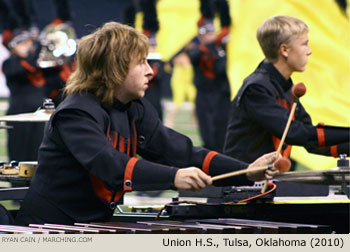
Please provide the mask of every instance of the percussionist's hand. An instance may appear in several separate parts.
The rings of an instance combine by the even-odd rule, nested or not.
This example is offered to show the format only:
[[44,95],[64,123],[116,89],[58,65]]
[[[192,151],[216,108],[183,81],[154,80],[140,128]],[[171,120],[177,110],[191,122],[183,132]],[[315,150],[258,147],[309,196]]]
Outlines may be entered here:
[[[255,172],[251,172],[247,173],[247,176],[249,180],[256,181],[261,181],[267,179],[269,180],[273,178],[273,176],[280,172],[274,167],[271,170],[267,169],[267,170]],[[260,167],[268,165],[274,163],[281,155],[276,156],[276,152],[272,152],[264,155],[257,159],[252,163],[247,167],[249,168]]]
[[206,174],[201,170],[197,168],[193,167],[188,167],[190,168],[185,168],[179,169],[176,173],[175,177],[174,184],[176,188],[185,190],[198,191],[202,189],[208,185],[211,185],[212,183],[211,177]]

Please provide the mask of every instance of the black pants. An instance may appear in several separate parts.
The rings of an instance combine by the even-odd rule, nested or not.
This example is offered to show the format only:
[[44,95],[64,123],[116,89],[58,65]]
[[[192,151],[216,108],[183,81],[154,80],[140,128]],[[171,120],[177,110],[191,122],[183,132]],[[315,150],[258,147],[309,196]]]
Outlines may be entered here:
[[227,125],[229,108],[230,104],[230,100],[229,92],[203,92],[198,90],[196,100],[196,112],[199,124],[200,134],[204,144],[204,147],[215,151],[222,152],[224,143]]

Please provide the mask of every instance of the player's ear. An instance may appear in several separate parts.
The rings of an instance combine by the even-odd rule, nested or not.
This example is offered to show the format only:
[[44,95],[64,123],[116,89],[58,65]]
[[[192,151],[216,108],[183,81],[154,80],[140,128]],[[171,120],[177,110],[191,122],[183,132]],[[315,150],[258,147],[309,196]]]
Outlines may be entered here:
[[279,48],[279,52],[281,55],[282,56],[285,58],[288,58],[289,50],[288,51],[289,47],[287,44],[283,43],[282,43]]

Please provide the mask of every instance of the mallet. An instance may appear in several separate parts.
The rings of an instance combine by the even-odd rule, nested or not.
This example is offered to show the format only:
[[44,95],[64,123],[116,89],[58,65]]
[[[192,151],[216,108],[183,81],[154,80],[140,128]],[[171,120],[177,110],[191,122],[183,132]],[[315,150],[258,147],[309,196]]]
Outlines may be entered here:
[[284,157],[280,157],[274,164],[267,165],[265,166],[248,168],[243,170],[236,171],[227,173],[212,177],[212,181],[214,181],[240,175],[245,174],[251,172],[261,171],[269,169],[271,169],[274,167],[281,172],[285,172],[289,170],[291,165],[291,164],[290,160]]
[[[287,123],[285,128],[280,142],[278,148],[276,152],[276,155],[279,155],[286,137],[291,124],[292,119],[295,112],[296,107],[300,97],[304,95],[306,92],[306,86],[302,83],[298,83],[292,87],[292,93],[294,96],[294,102],[291,109]],[[265,192],[267,188],[268,180],[266,180],[264,185],[261,191],[263,193]]]

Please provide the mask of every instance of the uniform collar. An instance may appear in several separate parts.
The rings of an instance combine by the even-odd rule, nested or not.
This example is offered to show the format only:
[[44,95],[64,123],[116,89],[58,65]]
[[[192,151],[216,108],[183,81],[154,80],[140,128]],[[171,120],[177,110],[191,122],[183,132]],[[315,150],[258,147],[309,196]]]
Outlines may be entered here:
[[287,80],[283,77],[279,71],[272,65],[274,64],[264,61],[262,63],[262,67],[265,68],[272,77],[277,80],[277,81],[284,91],[286,91],[290,89],[293,85],[291,78],[290,78]]
[[125,111],[130,107],[131,103],[132,102],[130,102],[126,104],[123,103],[116,99],[115,99],[113,103],[112,107],[120,111]]

